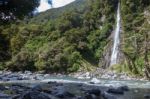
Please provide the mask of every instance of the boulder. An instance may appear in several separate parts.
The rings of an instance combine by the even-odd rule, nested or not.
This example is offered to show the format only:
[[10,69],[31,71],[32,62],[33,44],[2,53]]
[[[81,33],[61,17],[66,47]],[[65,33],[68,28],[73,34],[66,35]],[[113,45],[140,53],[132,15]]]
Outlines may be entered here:
[[91,94],[86,94],[84,98],[82,99],[97,99],[97,97]]
[[144,97],[144,99],[150,99],[150,94],[145,94]]
[[50,74],[46,74],[42,77],[46,78],[50,77]]
[[1,85],[0,86],[0,91],[6,90],[7,88],[5,86]]
[[21,98],[19,99],[51,99],[49,95],[45,93],[37,91],[29,91],[25,93],[21,96]]
[[123,95],[124,93],[124,91],[122,89],[118,88],[109,88],[107,91],[108,93],[117,94]]
[[77,96],[73,99],[85,99],[85,98],[81,96]]
[[42,91],[43,90],[41,85],[36,85],[34,86],[33,86],[32,90],[35,91]]
[[99,82],[101,81],[96,78],[92,78],[92,80],[88,83],[92,84],[96,84],[101,83]]
[[26,71],[23,73],[30,75],[33,73],[30,71]]
[[88,94],[92,94],[98,96],[102,95],[101,94],[101,90],[97,89],[92,89],[87,91]]
[[59,92],[55,93],[55,96],[59,98],[67,98],[65,97],[70,98],[71,98],[75,96],[75,95],[71,93],[66,91],[62,91],[60,90]]
[[14,95],[10,98],[13,99],[19,99],[20,95],[21,94],[16,94],[18,95]]
[[127,86],[121,86],[117,88],[121,90],[124,91],[129,91],[129,87]]
[[102,96],[103,96],[104,99],[117,99],[117,97],[113,95],[106,92],[104,92]]
[[42,92],[49,94],[51,94],[52,93],[52,89],[50,88],[45,84],[39,84],[34,86],[30,89],[33,91],[37,91]]

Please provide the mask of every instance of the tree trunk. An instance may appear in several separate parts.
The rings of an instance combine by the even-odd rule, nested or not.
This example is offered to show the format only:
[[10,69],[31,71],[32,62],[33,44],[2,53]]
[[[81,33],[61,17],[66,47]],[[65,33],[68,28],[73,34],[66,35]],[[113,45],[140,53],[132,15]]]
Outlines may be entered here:
[[148,46],[148,41],[149,43],[148,38],[148,33],[145,33],[145,38],[144,47],[145,45],[144,50],[145,50],[144,53],[144,58],[145,70],[145,74],[148,79],[150,79],[150,68],[148,56],[148,49],[149,51]]

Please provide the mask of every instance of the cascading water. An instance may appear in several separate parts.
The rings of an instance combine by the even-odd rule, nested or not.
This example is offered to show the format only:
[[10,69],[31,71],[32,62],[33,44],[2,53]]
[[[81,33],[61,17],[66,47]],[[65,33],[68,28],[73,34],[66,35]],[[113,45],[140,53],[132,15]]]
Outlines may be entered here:
[[119,46],[120,40],[119,36],[120,32],[120,3],[118,4],[117,15],[117,23],[114,35],[114,40],[112,52],[111,58],[110,65],[111,66],[115,64],[117,64],[117,58],[119,51]]

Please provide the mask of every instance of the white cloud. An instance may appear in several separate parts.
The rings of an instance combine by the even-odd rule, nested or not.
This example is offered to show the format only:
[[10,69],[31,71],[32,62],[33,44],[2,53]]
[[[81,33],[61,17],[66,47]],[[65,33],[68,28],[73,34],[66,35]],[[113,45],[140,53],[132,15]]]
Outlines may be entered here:
[[38,12],[42,12],[47,10],[51,8],[51,5],[48,4],[48,0],[40,0],[40,6],[37,8]]
[[76,0],[53,0],[52,3],[53,3],[53,7],[56,8],[64,6]]
[[[64,6],[76,0],[52,0],[53,8],[56,8]],[[48,0],[40,0],[40,5],[37,9],[38,12],[42,12],[47,10],[51,8],[51,6],[52,5],[48,4]]]

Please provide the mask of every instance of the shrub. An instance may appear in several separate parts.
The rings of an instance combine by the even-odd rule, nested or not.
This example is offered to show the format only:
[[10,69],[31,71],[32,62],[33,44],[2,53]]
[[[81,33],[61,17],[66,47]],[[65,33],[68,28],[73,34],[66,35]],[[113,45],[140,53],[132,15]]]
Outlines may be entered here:
[[12,59],[7,65],[8,68],[13,71],[22,71],[29,70],[33,71],[36,70],[35,65],[34,67],[34,62],[32,58],[32,57],[29,52],[23,51],[19,52],[16,56],[15,55]]

